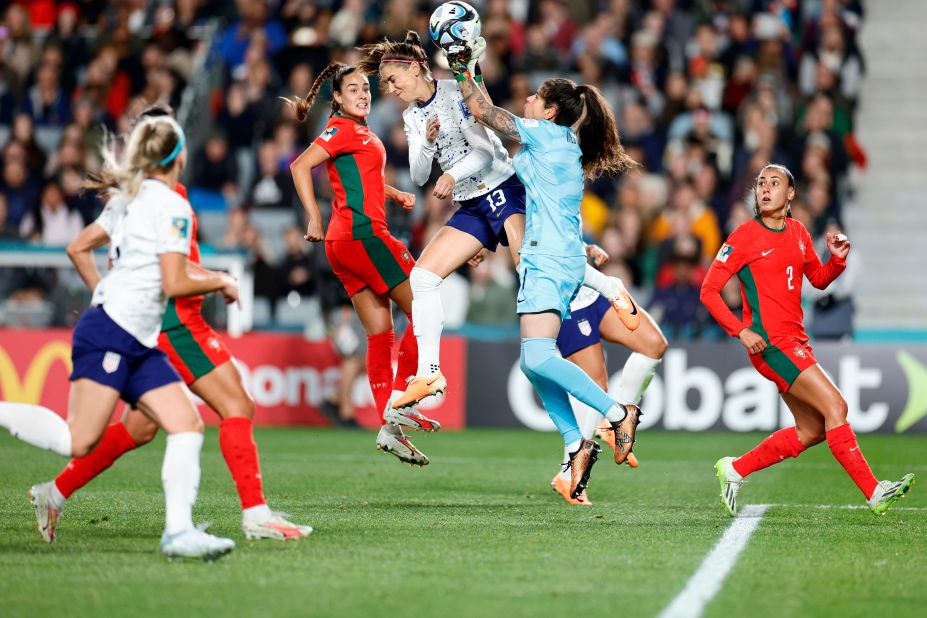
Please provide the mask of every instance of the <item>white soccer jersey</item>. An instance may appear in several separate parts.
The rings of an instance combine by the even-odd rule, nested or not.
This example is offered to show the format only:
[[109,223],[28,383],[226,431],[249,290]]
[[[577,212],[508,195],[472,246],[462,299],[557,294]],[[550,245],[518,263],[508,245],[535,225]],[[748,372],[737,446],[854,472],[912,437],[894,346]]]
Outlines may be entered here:
[[[514,174],[510,157],[496,134],[477,123],[465,102],[455,81],[451,80],[437,80],[435,94],[430,100],[423,104],[412,103],[403,113],[404,126],[409,146],[410,170],[413,181],[420,186],[426,184],[431,172],[433,159],[437,159],[442,170],[451,174],[456,180],[452,198],[458,202],[474,198],[487,193]],[[427,123],[435,114],[440,120],[440,131],[434,143],[430,143],[425,139]]]
[[102,305],[110,318],[144,345],[152,348],[156,346],[166,305],[166,298],[163,292],[159,255],[165,253],[178,253],[189,255],[193,225],[191,205],[163,182],[149,179],[144,181],[138,195],[128,202],[118,196],[112,199],[96,222],[104,228],[110,237],[112,268],[103,278],[94,291],[92,305]]

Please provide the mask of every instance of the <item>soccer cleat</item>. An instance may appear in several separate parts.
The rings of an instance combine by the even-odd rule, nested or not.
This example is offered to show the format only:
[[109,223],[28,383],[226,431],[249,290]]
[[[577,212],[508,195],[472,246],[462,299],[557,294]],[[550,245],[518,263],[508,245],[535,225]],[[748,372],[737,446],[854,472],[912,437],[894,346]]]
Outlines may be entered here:
[[412,407],[397,410],[389,404],[384,414],[384,420],[391,425],[399,427],[406,427],[415,430],[427,432],[436,432],[440,430],[441,426],[439,422],[426,417]]
[[286,519],[285,514],[274,512],[268,520],[258,523],[243,523],[242,528],[245,538],[249,540],[266,539],[284,540],[299,539],[310,535],[313,531],[312,526],[296,524]]
[[737,508],[736,500],[737,495],[745,480],[736,471],[733,467],[734,457],[724,457],[716,462],[715,467],[717,478],[719,479],[721,491],[720,496],[721,503],[725,508],[730,516],[736,516]]
[[552,490],[561,495],[568,504],[584,506],[592,506],[588,498],[584,489],[575,499],[570,496],[570,481],[566,479],[558,472],[551,482],[551,486]]
[[633,299],[621,281],[621,280],[615,277],[608,277],[615,285],[615,293],[607,298],[625,326],[632,331],[636,330],[640,326],[641,315]]
[[886,481],[880,481],[876,487],[874,492],[868,501],[869,508],[876,515],[884,515],[898,499],[902,498],[908,492],[915,482],[915,474],[909,473],[902,477],[902,479],[896,482]]
[[[595,429],[595,435],[605,442],[614,453],[615,449],[615,434],[610,429],[610,424],[608,420],[603,419]],[[630,452],[624,462],[634,469],[640,465],[634,453]]]
[[61,510],[56,507],[53,502],[50,495],[52,481],[32,486],[28,493],[35,510],[36,516],[37,529],[45,543],[53,543],[56,538],[56,526],[61,514]]
[[416,376],[409,379],[407,387],[404,393],[391,402],[391,406],[395,409],[400,409],[410,407],[419,403],[427,397],[440,394],[445,393],[447,386],[447,382],[443,375],[439,371],[429,376]]
[[583,494],[591,474],[591,470],[597,459],[601,447],[595,441],[583,439],[577,450],[570,454],[570,458],[568,464],[571,470],[571,475],[569,496],[575,500]]
[[614,454],[614,460],[616,464],[621,464],[628,460],[634,445],[636,429],[640,421],[641,411],[637,405],[628,403],[629,404],[619,404],[626,412],[625,418],[619,422],[608,422],[607,428],[603,425],[600,429],[604,440],[612,447]]
[[378,448],[394,455],[402,461],[411,465],[424,466],[429,464],[429,458],[416,448],[402,432],[400,428],[395,428],[389,425],[383,425],[378,434],[376,440],[376,444]]
[[236,543],[230,539],[215,536],[207,533],[197,528],[192,528],[169,536],[166,532],[162,535],[160,547],[162,553],[170,559],[177,558],[199,558],[205,560],[215,560],[232,551]]

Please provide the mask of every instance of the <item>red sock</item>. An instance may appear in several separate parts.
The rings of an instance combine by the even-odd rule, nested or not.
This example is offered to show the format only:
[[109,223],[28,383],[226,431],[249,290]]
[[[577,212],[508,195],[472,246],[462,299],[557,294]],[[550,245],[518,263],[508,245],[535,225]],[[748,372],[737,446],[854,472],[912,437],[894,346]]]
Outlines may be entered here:
[[222,420],[219,433],[220,448],[237,489],[243,509],[266,504],[265,498],[263,494],[262,483],[257,447],[253,437],[253,420],[243,417],[233,417]]
[[826,437],[830,451],[868,500],[872,495],[878,483],[873,474],[869,465],[860,449],[854,432],[849,424],[844,424],[826,432]]
[[732,465],[741,476],[745,477],[754,472],[765,468],[791,457],[796,457],[807,448],[799,441],[795,427],[788,427],[775,432],[768,437],[750,451],[734,461]]
[[367,359],[367,375],[378,412],[383,424],[382,416],[389,401],[393,381],[392,360],[392,349],[394,341],[394,333],[392,329],[385,332],[368,337]]
[[79,458],[73,458],[55,479],[55,484],[63,496],[67,498],[111,466],[121,455],[136,448],[136,444],[124,425],[120,421],[107,426],[100,441],[91,453]]
[[418,358],[417,340],[414,334],[411,316],[407,314],[409,318],[409,323],[400,344],[397,367],[393,390],[402,391],[406,389],[406,379],[411,376],[415,376],[417,372]]

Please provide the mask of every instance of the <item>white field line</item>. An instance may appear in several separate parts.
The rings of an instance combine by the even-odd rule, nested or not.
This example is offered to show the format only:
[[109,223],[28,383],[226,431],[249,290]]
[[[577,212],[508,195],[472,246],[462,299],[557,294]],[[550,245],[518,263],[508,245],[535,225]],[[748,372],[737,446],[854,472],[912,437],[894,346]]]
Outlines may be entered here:
[[740,554],[748,544],[750,538],[757,528],[770,505],[745,505],[718,542],[706,556],[697,570],[689,579],[685,587],[658,616],[658,618],[696,618],[701,615],[707,605],[719,591],[726,577],[736,563]]

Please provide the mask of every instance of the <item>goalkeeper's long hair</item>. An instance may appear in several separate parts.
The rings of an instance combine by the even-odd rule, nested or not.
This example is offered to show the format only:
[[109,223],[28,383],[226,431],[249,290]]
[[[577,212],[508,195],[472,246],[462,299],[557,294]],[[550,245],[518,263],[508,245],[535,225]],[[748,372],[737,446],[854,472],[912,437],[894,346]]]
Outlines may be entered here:
[[[357,66],[346,65],[338,62],[331,62],[317,76],[305,97],[280,97],[284,102],[295,111],[296,118],[300,122],[305,121],[309,111],[322,86],[326,80],[331,79],[333,92],[341,92],[341,85],[344,78],[358,70]],[[340,105],[332,98],[330,116],[340,111]]]
[[621,143],[616,122],[611,110],[601,93],[594,85],[578,85],[569,79],[558,78],[546,80],[537,91],[548,108],[556,107],[556,114],[553,120],[556,124],[569,127],[579,123],[577,133],[582,154],[582,166],[586,178],[595,179],[604,173],[617,174],[624,173],[639,165],[625,151]]
[[430,70],[428,62],[428,58],[419,36],[416,32],[410,30],[403,41],[399,42],[385,40],[357,48],[364,56],[357,64],[357,69],[369,76],[378,75],[380,66],[384,62],[398,62],[406,64],[419,64],[424,75],[430,78]]

